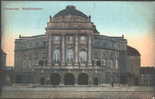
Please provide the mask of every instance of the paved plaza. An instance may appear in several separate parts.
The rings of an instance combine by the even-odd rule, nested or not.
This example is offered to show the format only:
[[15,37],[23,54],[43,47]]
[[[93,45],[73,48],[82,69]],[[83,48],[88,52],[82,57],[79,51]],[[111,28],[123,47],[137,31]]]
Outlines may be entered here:
[[70,87],[72,86],[64,87],[60,87],[40,86],[36,86],[38,87],[32,86],[21,86],[17,85],[19,86],[9,87],[3,87],[2,93],[1,94],[1,98],[4,99],[10,98],[11,99],[16,98],[33,99],[31,98],[48,99],[154,99],[151,97],[155,96],[155,93],[154,88],[148,87],[129,87],[125,86],[119,87],[109,87],[111,86],[104,87],[86,86]]

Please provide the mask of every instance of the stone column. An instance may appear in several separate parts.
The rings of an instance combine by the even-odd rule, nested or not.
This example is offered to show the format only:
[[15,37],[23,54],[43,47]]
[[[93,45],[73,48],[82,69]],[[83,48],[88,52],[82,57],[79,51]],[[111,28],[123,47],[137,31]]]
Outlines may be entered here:
[[92,50],[91,45],[91,39],[92,41],[91,36],[87,36],[89,37],[88,40],[88,65],[92,65],[91,52],[91,48]]
[[79,57],[78,52],[78,35],[76,35],[75,38],[75,65],[78,65],[78,55]]
[[62,57],[61,65],[65,65],[65,38],[63,34],[62,39],[61,44],[62,42],[61,47],[62,51],[61,49],[62,53],[61,51]]
[[49,41],[48,52],[48,65],[51,66],[52,64],[52,36],[49,36],[48,41]]

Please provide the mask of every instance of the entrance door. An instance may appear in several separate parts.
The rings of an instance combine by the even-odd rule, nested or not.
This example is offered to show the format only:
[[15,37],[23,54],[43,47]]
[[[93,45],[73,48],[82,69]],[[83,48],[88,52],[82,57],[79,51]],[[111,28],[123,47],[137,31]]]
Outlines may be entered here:
[[75,81],[74,75],[72,73],[68,73],[64,75],[64,85],[74,85]]
[[88,85],[88,75],[85,73],[81,73],[80,75],[79,73],[78,80],[78,84],[81,85]]
[[53,85],[59,85],[60,83],[61,78],[59,74],[55,73],[52,73],[50,78],[52,86]]

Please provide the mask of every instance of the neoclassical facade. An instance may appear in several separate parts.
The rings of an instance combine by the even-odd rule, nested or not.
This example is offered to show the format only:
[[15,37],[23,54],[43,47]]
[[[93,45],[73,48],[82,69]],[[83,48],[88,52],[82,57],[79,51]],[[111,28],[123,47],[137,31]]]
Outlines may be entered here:
[[[120,83],[122,79],[127,81],[127,76],[120,76],[126,74],[133,71],[129,71],[129,68],[132,67],[130,63],[132,55],[129,55],[129,53],[133,53],[133,57],[136,56],[133,60],[137,61],[134,67],[140,67],[140,56],[139,52],[135,49],[130,47],[133,52],[129,51],[129,46],[127,45],[127,41],[123,36],[119,37],[114,37],[102,35],[96,30],[96,27],[92,21],[91,23],[91,17],[86,15],[73,6],[68,6],[63,10],[62,10],[52,17],[50,15],[48,24],[46,28],[46,33],[42,35],[32,36],[27,37],[25,36],[20,36],[15,42],[15,83],[31,83],[44,85],[48,84],[49,85],[101,85],[115,83]],[[137,72],[136,76],[138,76],[138,68],[136,72]],[[139,54],[134,54],[135,52]]]

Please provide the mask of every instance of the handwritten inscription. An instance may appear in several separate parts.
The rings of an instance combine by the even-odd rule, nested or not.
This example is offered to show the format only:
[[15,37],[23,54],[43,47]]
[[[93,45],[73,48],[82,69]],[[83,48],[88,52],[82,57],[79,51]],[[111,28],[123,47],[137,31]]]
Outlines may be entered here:
[[4,8],[4,10],[42,10],[44,8]]

